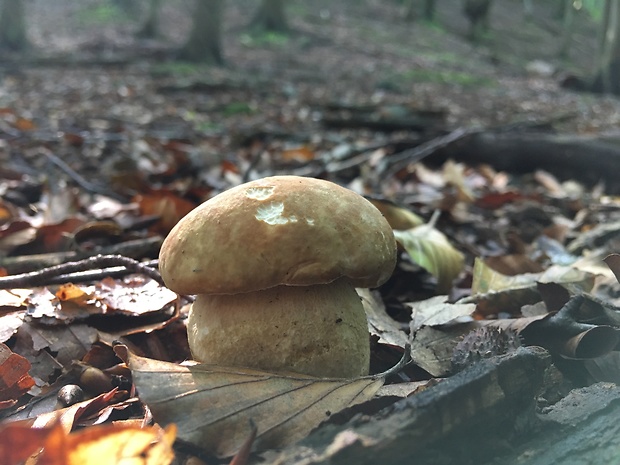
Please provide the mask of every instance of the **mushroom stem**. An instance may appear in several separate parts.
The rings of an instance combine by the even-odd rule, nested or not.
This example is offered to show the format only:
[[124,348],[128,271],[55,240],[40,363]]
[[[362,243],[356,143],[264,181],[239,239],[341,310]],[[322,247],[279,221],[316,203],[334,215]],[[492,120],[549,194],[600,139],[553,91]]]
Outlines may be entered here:
[[343,277],[331,283],[307,286],[277,286],[269,289],[241,294],[223,295],[199,294],[191,309],[188,324],[189,345],[195,360],[205,363],[229,366],[243,366],[268,370],[297,372],[319,377],[342,378],[351,378],[368,374],[370,350],[366,316],[362,305],[353,285]]

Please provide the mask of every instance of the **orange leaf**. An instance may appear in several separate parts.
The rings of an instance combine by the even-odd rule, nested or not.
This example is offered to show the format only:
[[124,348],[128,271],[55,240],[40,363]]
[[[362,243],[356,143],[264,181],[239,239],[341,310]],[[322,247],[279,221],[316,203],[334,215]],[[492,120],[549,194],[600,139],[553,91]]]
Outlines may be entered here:
[[16,119],[16,120],[13,124],[16,129],[23,131],[29,131],[35,129],[36,127],[35,123],[31,120],[26,118],[20,117]]
[[137,195],[134,201],[138,203],[141,213],[148,216],[153,215],[159,216],[160,219],[156,226],[156,232],[167,234],[178,221],[197,205],[180,197],[168,191],[163,190],[159,191],[153,191],[148,194]]
[[71,283],[68,283],[61,286],[55,294],[57,298],[62,301],[77,300],[83,301],[90,298],[89,294],[79,287]]
[[285,150],[281,153],[281,159],[284,161],[289,162],[293,161],[298,162],[307,162],[313,160],[315,157],[315,152],[306,147],[302,146],[293,149]]
[[[0,343],[0,401],[15,401],[35,384],[34,380],[28,373],[31,367],[30,363],[26,358],[14,353],[5,345]],[[5,406],[9,406],[14,402],[10,402]]]
[[43,454],[37,465],[119,465],[129,463],[138,463],[142,465],[168,465],[175,458],[172,447],[176,434],[176,426],[170,425],[164,429],[156,426],[144,428],[133,426],[106,425],[87,428],[66,436],[60,427],[47,437]]
[[52,432],[52,428],[30,428],[30,421],[20,421],[18,422],[9,423],[0,429],[0,456],[5,464],[11,465],[21,463],[41,449],[45,440]]

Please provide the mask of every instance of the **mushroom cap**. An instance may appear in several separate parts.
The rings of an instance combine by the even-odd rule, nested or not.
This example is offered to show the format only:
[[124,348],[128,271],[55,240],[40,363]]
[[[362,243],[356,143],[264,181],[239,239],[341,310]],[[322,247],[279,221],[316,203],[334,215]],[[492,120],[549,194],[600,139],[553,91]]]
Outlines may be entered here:
[[324,180],[294,176],[274,176],[242,184],[217,195],[200,205],[179,221],[163,242],[159,257],[159,267],[163,280],[170,289],[183,294],[232,294],[256,291],[280,285],[305,285],[324,284],[346,276],[355,287],[376,287],[389,279],[396,262],[396,244],[392,229],[377,208],[361,196],[348,189]]

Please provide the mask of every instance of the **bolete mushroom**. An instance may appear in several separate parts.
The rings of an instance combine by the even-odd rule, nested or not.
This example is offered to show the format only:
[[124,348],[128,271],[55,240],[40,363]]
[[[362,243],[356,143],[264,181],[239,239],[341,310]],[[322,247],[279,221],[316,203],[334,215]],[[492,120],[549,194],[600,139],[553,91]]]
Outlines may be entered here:
[[274,176],[239,185],[208,200],[181,219],[165,239],[158,258],[161,274],[168,288],[183,294],[197,294],[188,318],[188,339],[193,358],[203,363],[296,372],[322,377],[349,378],[367,374],[369,369],[369,338],[365,313],[354,287],[375,287],[385,282],[392,273],[396,259],[396,244],[392,230],[379,211],[367,200],[350,190],[324,180],[293,176]]

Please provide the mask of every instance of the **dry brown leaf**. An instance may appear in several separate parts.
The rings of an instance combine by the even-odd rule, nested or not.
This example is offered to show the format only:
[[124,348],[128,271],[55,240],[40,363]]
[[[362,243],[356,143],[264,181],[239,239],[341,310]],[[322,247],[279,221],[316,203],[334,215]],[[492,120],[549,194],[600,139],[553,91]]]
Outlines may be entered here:
[[262,450],[279,447],[301,439],[322,422],[338,411],[372,398],[383,384],[386,374],[348,380],[315,378],[305,375],[271,373],[243,368],[223,367],[200,364],[185,366],[139,357],[131,353],[123,346],[116,346],[117,354],[128,363],[140,398],[148,405],[156,421],[162,424],[176,423],[178,430],[178,437],[219,457],[228,457],[236,453],[251,433],[250,419],[257,427],[255,449]]

